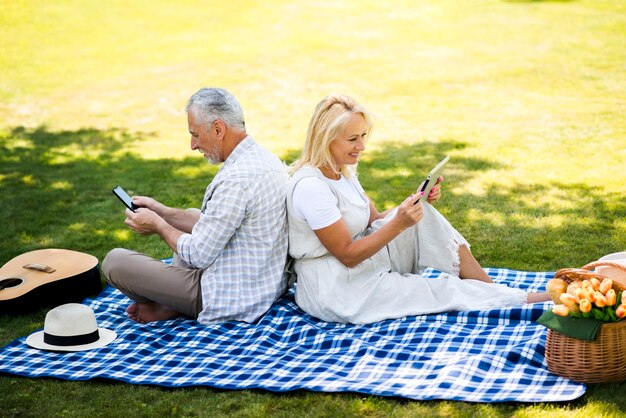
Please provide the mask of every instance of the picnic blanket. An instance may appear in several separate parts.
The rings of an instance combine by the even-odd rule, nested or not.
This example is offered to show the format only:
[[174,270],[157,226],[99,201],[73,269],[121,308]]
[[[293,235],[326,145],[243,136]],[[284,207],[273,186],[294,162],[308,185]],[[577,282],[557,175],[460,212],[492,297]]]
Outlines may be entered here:
[[[59,353],[36,350],[26,346],[23,336],[0,349],[0,372],[29,377],[51,377],[68,380],[111,379],[134,384],[145,384],[171,387],[204,386],[225,389],[262,389],[279,392],[303,389],[324,392],[350,392],[424,400],[440,399],[476,402],[497,402],[510,401],[535,402],[572,400],[584,394],[587,386],[549,373],[544,356],[546,329],[534,321],[552,304],[545,303],[485,311],[459,312],[414,316],[367,325],[334,324],[317,320],[301,311],[294,302],[293,291],[289,291],[255,324],[234,322],[204,326],[193,320],[179,319],[139,325],[126,317],[125,310],[130,301],[116,289],[108,287],[96,298],[83,301],[94,309],[99,326],[114,330],[119,335],[116,341],[101,349],[72,353]],[[498,269],[486,269],[494,281],[534,291],[543,290],[552,273],[537,273]],[[440,273],[429,270],[425,275],[436,280]]]

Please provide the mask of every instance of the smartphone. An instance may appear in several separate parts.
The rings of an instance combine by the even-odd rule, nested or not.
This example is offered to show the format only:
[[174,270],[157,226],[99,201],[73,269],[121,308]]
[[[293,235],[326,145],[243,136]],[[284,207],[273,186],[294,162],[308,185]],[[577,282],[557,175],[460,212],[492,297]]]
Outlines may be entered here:
[[[443,160],[438,163],[430,172],[422,184],[420,191],[424,193],[422,197],[427,197],[439,178],[443,170],[444,165],[448,162],[450,156],[446,156]],[[417,204],[421,199],[421,196],[420,198],[413,204]]]
[[112,193],[116,195],[122,202],[127,208],[134,212],[137,207],[132,203],[132,199],[131,198],[124,190],[121,186],[116,186],[112,191]]

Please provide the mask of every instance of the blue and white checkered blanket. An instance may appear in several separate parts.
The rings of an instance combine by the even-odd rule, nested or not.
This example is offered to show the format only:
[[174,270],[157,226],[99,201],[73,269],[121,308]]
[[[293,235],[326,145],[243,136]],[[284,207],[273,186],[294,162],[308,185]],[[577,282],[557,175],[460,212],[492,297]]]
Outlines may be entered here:
[[[546,329],[534,321],[551,305],[547,303],[497,310],[415,316],[367,325],[347,325],[322,322],[305,314],[296,306],[291,292],[280,299],[258,323],[249,324],[234,322],[205,326],[191,320],[181,319],[140,325],[128,319],[124,311],[130,301],[117,290],[108,287],[96,299],[84,301],[95,310],[99,326],[117,331],[118,339],[102,349],[72,353],[47,352],[29,348],[21,337],[0,350],[0,372],[31,377],[47,376],[70,380],[112,379],[130,383],[180,387],[201,385],[226,389],[262,389],[279,392],[303,389],[326,392],[350,392],[424,400],[440,399],[479,402],[519,401],[524,402],[561,401],[579,398],[587,387],[548,372],[544,355]],[[496,282],[535,291],[543,289],[551,273],[535,273],[498,269],[486,269]],[[431,271],[426,273],[435,280],[438,274]]]

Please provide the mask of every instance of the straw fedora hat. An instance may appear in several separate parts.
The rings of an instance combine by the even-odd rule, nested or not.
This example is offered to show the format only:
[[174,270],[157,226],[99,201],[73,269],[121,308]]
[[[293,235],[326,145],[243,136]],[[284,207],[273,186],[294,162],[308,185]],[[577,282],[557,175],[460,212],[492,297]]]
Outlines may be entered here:
[[49,311],[46,316],[43,331],[36,332],[27,337],[26,344],[34,348],[46,350],[75,352],[103,347],[115,340],[117,336],[115,332],[104,328],[98,328],[93,310],[88,306],[76,303],[68,303],[57,307]]

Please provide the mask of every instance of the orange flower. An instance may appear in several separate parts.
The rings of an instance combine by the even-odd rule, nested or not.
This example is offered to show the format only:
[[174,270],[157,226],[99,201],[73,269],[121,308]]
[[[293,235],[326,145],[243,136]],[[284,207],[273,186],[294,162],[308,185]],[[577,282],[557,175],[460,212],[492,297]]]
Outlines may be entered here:
[[582,299],[579,304],[581,312],[586,313],[590,312],[592,308],[591,302],[590,301],[586,299]]
[[600,283],[601,283],[599,279],[595,277],[593,277],[590,279],[589,280],[591,284],[593,289],[595,290],[599,290]]
[[560,300],[565,306],[570,307],[571,307],[577,304],[576,299],[573,295],[566,293],[562,293],[560,296]]
[[581,288],[577,288],[579,289],[576,289],[574,294],[576,302],[579,303],[583,300],[585,300],[587,295],[585,290]]
[[601,283],[598,290],[604,294],[606,294],[608,290],[612,288],[613,284],[612,280],[608,278],[605,278]]
[[626,304],[621,304],[616,310],[616,316],[619,318],[623,318],[626,314]]
[[583,280],[581,284],[581,287],[586,290],[590,290],[588,289],[594,290],[591,283],[587,280]]
[[606,303],[608,306],[612,306],[616,304],[616,294],[614,289],[611,289],[607,292],[606,297]]
[[581,288],[580,282],[576,281],[574,281],[567,286],[567,293],[574,295],[577,289]]
[[602,308],[607,305],[606,297],[603,294],[598,291],[596,291],[594,296],[595,300],[595,304],[600,308]]
[[555,305],[552,309],[553,313],[557,315],[565,317],[568,316],[569,312],[569,309],[564,305]]

